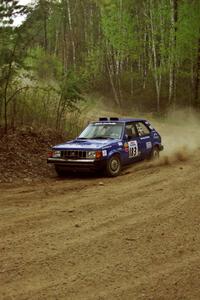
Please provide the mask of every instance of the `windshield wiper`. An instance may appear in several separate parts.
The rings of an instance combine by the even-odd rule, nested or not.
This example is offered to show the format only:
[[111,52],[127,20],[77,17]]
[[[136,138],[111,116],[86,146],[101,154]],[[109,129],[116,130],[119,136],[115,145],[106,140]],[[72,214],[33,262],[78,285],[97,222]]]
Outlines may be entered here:
[[105,137],[101,136],[95,136],[93,137],[89,138],[91,139],[105,139]]
[[75,139],[79,139],[77,140],[82,139],[80,140],[89,139],[115,139],[113,137],[107,136],[97,136],[93,137],[89,137],[91,138],[85,137],[79,137]]

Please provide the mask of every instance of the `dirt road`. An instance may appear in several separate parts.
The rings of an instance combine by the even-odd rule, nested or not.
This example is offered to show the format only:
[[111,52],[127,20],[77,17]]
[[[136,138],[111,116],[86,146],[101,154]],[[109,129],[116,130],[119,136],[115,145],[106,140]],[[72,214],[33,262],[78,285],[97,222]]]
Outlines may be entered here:
[[51,178],[43,183],[31,184],[24,186],[0,185],[0,233],[1,237],[0,254],[0,299],[100,299],[153,299],[185,299],[192,300],[200,298],[200,152],[196,152],[193,158],[185,161],[177,161],[168,166],[163,163],[153,165],[146,163],[138,164],[125,171],[122,176],[113,179],[86,177],[88,178],[70,178],[62,180]]

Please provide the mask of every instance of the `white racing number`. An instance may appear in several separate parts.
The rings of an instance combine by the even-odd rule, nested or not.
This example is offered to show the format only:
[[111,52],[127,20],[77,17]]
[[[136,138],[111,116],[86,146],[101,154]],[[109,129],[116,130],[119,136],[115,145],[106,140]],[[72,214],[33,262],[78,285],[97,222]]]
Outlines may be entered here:
[[138,155],[138,145],[137,141],[130,141],[129,143],[128,141],[129,151],[129,158],[137,157]]

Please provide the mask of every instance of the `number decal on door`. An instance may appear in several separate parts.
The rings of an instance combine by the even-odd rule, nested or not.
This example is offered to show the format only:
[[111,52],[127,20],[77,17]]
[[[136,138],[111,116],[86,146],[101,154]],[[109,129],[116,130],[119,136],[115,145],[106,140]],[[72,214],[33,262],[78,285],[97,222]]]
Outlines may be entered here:
[[128,141],[129,151],[129,158],[137,157],[138,155],[138,145],[137,141],[130,141],[129,143]]

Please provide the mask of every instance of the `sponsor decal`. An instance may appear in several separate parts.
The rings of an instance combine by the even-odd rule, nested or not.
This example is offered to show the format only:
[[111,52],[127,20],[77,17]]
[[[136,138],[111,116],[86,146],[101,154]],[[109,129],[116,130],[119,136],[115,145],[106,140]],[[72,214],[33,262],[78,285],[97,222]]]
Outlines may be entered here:
[[138,156],[139,154],[138,149],[138,145],[137,141],[130,141],[129,143],[128,141],[129,158],[133,158]]
[[103,158],[104,157],[107,156],[107,150],[103,150],[102,153]]
[[152,147],[152,143],[150,142],[146,142],[146,147],[147,149],[151,149]]
[[121,146],[124,144],[122,142],[118,142],[118,145]]

